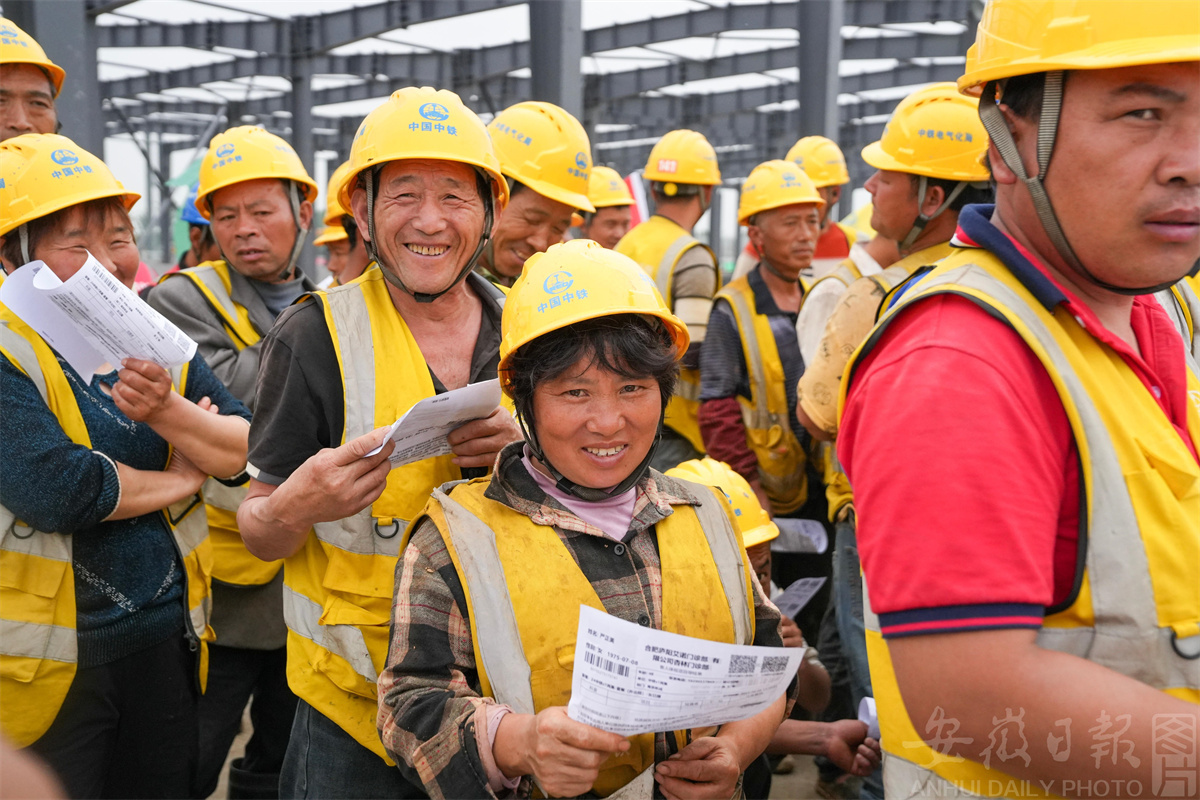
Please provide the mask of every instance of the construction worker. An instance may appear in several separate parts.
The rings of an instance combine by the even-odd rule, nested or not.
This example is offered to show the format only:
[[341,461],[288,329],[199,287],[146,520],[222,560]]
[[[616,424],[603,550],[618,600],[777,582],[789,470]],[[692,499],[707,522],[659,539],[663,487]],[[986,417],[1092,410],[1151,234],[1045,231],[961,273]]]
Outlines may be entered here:
[[503,292],[473,271],[509,192],[483,123],[452,92],[413,87],[399,90],[363,120],[350,152],[350,171],[340,194],[343,208],[349,208],[376,265],[349,284],[313,294],[284,313],[265,340],[251,440],[252,485],[237,517],[249,550],[264,559],[285,558],[284,610],[288,628],[288,682],[300,698],[279,790],[284,797],[419,797],[385,751],[376,728],[376,682],[384,667],[396,564],[405,524],[420,513],[433,488],[447,481],[486,474],[501,447],[521,437],[510,413],[504,410],[460,426],[448,436],[454,452],[392,468],[380,426],[389,426],[421,399],[497,377]]
[[[868,775],[878,766],[881,755],[878,742],[868,738],[868,725],[855,719],[846,719],[824,722],[788,718],[782,722],[762,756],[745,773],[744,789],[746,798],[767,798],[771,792],[771,769],[767,755],[786,756],[792,754],[824,756],[849,773],[860,776]],[[771,542],[779,536],[779,529],[759,502],[748,482],[727,464],[707,458],[682,463],[666,475],[719,488],[729,498],[748,559],[764,591],[771,591]],[[802,647],[806,650],[797,678],[799,684],[797,704],[812,714],[819,714],[830,701],[830,676],[819,659],[816,649],[805,642],[793,620],[783,616],[782,621],[783,646]]]
[[589,180],[588,195],[597,211],[582,214],[580,227],[581,238],[593,240],[610,249],[614,248],[631,227],[631,210],[634,200],[629,188],[616,170],[598,165],[593,167]]
[[546,102],[526,101],[511,106],[497,115],[487,126],[502,171],[508,182],[512,200],[498,217],[489,242],[479,261],[479,271],[492,282],[505,287],[512,286],[528,257],[564,240],[575,212],[594,212],[595,208],[588,197],[589,177],[592,169],[591,146],[586,132],[577,119],[561,107]]
[[220,260],[221,252],[212,233],[210,222],[200,213],[195,204],[199,186],[198,182],[190,188],[181,209],[180,219],[188,224],[189,249],[183,253],[173,271],[194,267],[206,262]]
[[704,442],[698,422],[700,378],[699,357],[715,293],[721,285],[716,256],[710,248],[691,235],[695,224],[711,205],[714,190],[722,183],[715,151],[703,134],[689,130],[674,130],[664,135],[652,148],[642,177],[650,183],[656,211],[622,238],[615,249],[640,264],[654,280],[669,307],[688,327],[691,345],[682,362],[679,385],[668,407],[663,437],[652,465],[661,471],[704,455]]
[[[800,166],[813,181],[826,205],[822,213],[821,230],[812,264],[805,273],[804,278],[810,282],[822,278],[849,256],[857,237],[855,229],[847,224],[836,222],[834,210],[841,197],[842,187],[850,181],[843,153],[836,143],[824,136],[808,136],[799,139],[784,158]],[[749,241],[735,265],[734,278],[742,277],[749,272],[762,256]]]
[[[560,244],[529,260],[505,303],[499,373],[504,391],[512,400],[528,438],[502,450],[492,478],[441,487],[409,530],[397,579],[389,659],[379,678],[380,737],[403,771],[432,797],[487,797],[513,790],[526,797],[535,781],[548,797],[607,796],[643,777],[636,796],[650,797],[656,784],[666,796],[734,797],[743,770],[762,752],[794,699],[796,684],[759,714],[704,732],[682,731],[623,737],[569,719],[565,706],[571,695],[573,663],[562,656],[576,641],[581,604],[641,625],[720,642],[780,646],[780,617],[752,576],[727,500],[713,488],[668,478],[650,468],[651,456],[689,335],[636,263],[587,239]],[[491,623],[495,613],[511,621],[508,627]]]
[[[197,701],[206,681],[212,547],[199,488],[209,475],[230,478],[244,471],[249,412],[217,381],[200,354],[172,370],[133,357],[84,376],[11,310],[0,304],[0,437],[0,573],[3,577],[0,623],[4,631],[0,673],[0,730],[16,747],[29,747],[53,768],[72,797],[190,797],[198,747]],[[91,255],[131,290],[140,258],[128,212],[140,195],[125,190],[101,159],[56,134],[27,134],[0,142],[0,262],[8,273],[37,259],[62,282],[71,279]]]
[[326,197],[326,212],[323,220],[325,227],[314,241],[314,245],[326,247],[329,254],[328,268],[333,280],[326,288],[347,283],[361,275],[371,263],[365,243],[359,235],[352,215],[341,204],[339,197],[341,188],[349,171],[349,161],[338,166],[330,177]]
[[1194,359],[1200,360],[1200,278],[1192,275],[1185,278],[1167,289],[1155,293],[1156,298],[1167,312],[1172,322],[1183,338],[1186,348]]
[[0,141],[27,133],[56,133],[60,127],[55,102],[65,78],[65,71],[49,59],[39,43],[9,19],[0,16]]
[[[208,221],[223,258],[167,275],[148,294],[147,301],[191,336],[219,379],[252,411],[256,405],[256,383],[263,339],[281,312],[302,294],[317,287],[298,269],[298,259],[311,223],[317,188],[293,149],[284,140],[260,127],[240,126],[214,136],[201,162],[195,208]],[[213,626],[218,640],[210,650],[210,687],[200,706],[202,748],[195,796],[207,796],[215,790],[230,747],[239,730],[244,710],[250,698],[253,733],[243,757],[231,763],[229,782],[232,795],[260,797],[277,787],[296,702],[286,683],[286,628],[283,618],[281,561],[263,561],[248,553],[236,525],[236,512],[247,486],[232,487],[213,481],[205,491],[214,548]]]
[[[773,160],[756,166],[744,183],[737,217],[763,258],[752,272],[719,291],[708,323],[708,336],[701,354],[700,424],[708,454],[729,464],[749,481],[762,505],[774,516],[782,515],[804,520],[796,525],[824,531],[824,497],[818,492],[809,490],[809,472],[815,485],[820,479],[807,454],[810,437],[794,418],[795,384],[804,368],[796,340],[795,321],[804,293],[800,275],[811,263],[824,202],[810,178],[791,161]],[[786,572],[789,579],[826,573],[828,556],[789,556]],[[828,590],[824,586],[815,600],[807,605],[798,625],[814,641]]]
[[1200,16],[1188,0],[1149,0],[1132,5],[1091,0],[1047,4],[1036,0],[994,0],[985,7],[959,88],[978,100],[996,192],[996,206],[969,206],[960,213],[955,251],[900,296],[846,367],[838,444],[859,513],[858,535],[870,605],[867,641],[883,739],[887,795],[1081,796],[1097,785],[1122,797],[1196,795],[1196,769],[1162,742],[1200,725],[1200,386],[1167,315],[1149,294],[1174,284],[1200,264]]

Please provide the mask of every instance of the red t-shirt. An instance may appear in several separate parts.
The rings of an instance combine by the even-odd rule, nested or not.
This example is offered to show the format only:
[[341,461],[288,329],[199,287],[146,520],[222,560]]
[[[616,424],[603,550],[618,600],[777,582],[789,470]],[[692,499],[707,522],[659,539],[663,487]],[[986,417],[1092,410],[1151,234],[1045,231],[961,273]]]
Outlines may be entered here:
[[[839,431],[839,457],[853,485],[858,516],[858,541],[871,599],[885,637],[989,628],[1039,627],[1046,607],[1068,600],[1074,584],[1078,538],[1080,483],[1077,451],[1062,402],[1042,364],[1014,330],[965,298],[946,295],[922,301],[900,315],[857,369]],[[1191,448],[1186,429],[1187,391],[1182,339],[1153,298],[1135,298],[1131,320],[1141,356],[1104,328],[1089,308],[1067,292],[1067,308],[1136,372]]]

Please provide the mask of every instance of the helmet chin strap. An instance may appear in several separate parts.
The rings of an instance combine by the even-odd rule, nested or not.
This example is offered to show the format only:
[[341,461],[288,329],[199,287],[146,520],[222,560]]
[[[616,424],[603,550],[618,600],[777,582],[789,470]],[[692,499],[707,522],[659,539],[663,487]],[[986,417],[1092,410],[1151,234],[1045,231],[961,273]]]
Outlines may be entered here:
[[[899,248],[902,252],[908,250],[932,220],[940,216],[971,183],[964,181],[959,181],[947,196],[943,202],[932,214],[926,215],[920,211],[913,225],[906,236],[899,244]],[[920,174],[917,194],[919,211],[924,205],[928,188],[928,177]]]
[[[376,246],[374,169],[364,171],[367,208],[368,235],[367,248],[368,256],[380,266],[380,270],[386,280],[397,288],[413,297],[417,303],[431,303],[456,287],[475,267],[490,240],[494,216],[494,197],[488,196],[485,200],[485,216],[483,233],[473,254],[449,285],[435,293],[427,293],[417,292],[411,289],[381,261]],[[485,181],[486,185],[491,186],[490,181]]]
[[[1042,107],[1038,125],[1038,140],[1037,145],[1038,173],[1032,177],[1028,175],[1018,149],[997,102],[997,82],[989,81],[984,85],[979,108],[981,120],[1005,164],[1028,189],[1036,212],[1044,230],[1061,257],[1071,269],[1095,285],[1114,293],[1127,296],[1150,294],[1166,289],[1175,284],[1177,279],[1151,286],[1131,288],[1111,284],[1094,275],[1078,258],[1064,233],[1045,188],[1044,180],[1055,143],[1061,108],[1065,73],[1060,70],[1045,73]],[[1195,275],[1200,268],[1198,260],[1187,274]]]
[[645,457],[624,480],[610,490],[585,487],[573,482],[556,469],[542,450],[534,426],[525,420],[523,415],[517,413],[517,420],[534,457],[546,467],[559,490],[588,502],[597,502],[609,499],[627,491],[637,483],[646,473],[661,441],[665,417],[664,405],[653,442]]
[[30,253],[29,244],[29,235],[26,225],[21,225],[18,229],[20,248],[23,260],[22,266],[29,263],[33,260]]
[[760,264],[769,272],[779,279],[788,283],[799,283],[799,275],[795,278],[790,278],[784,275],[773,265],[767,260],[764,253],[760,255]]
[[287,263],[281,272],[277,275],[276,280],[289,280],[295,277],[299,259],[308,237],[310,231],[302,227],[300,212],[300,193],[297,181],[289,181],[289,198],[294,221],[297,233],[293,247]]

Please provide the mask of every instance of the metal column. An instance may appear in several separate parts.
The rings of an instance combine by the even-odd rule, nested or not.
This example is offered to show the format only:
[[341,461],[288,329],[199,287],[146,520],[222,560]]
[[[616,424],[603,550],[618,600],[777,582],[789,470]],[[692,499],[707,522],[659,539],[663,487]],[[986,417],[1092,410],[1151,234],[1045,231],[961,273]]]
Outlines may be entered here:
[[837,142],[838,128],[837,99],[839,88],[838,66],[842,56],[841,28],[844,16],[844,0],[803,0],[798,3],[799,57],[800,76],[798,89],[800,129],[797,137],[809,135],[823,135]]
[[46,2],[42,0],[5,0],[4,13],[37,40],[51,60],[66,71],[66,78],[56,104],[62,134],[71,138],[83,148],[103,159],[104,122],[101,105],[102,97],[97,75],[97,37],[93,22],[87,11],[85,0],[64,0],[60,2]]
[[581,14],[582,0],[530,0],[528,7],[530,28],[531,80],[532,99],[555,103],[582,120],[583,112],[583,87],[580,64],[580,59],[583,52],[583,35]]
[[[291,142],[309,175],[313,175],[315,167],[315,139],[313,131],[312,61],[306,56],[296,56],[293,60],[293,65],[291,78],[292,88],[291,96],[292,130]],[[299,258],[300,269],[310,276],[314,275],[314,262],[315,254],[312,241],[319,227],[319,220],[314,212],[309,238]]]

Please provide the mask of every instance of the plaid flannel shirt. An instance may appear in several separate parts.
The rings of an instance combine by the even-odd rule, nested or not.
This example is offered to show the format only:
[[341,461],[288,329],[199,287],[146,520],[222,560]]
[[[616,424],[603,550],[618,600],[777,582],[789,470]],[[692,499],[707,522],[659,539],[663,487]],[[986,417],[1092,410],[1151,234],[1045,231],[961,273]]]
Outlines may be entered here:
[[[496,702],[481,695],[462,585],[436,526],[427,518],[419,523],[398,564],[388,660],[378,682],[379,711],[378,726],[383,744],[408,780],[423,786],[432,798],[494,797],[487,776],[490,754],[481,755],[482,706]],[[625,540],[626,557],[617,557],[612,550],[616,542],[545,494],[521,464],[522,443],[513,443],[498,455],[494,476],[484,495],[529,517],[535,524],[552,525],[597,593],[607,613],[635,623],[646,616],[655,628],[661,628],[661,575],[654,525],[671,514],[673,505],[697,504],[697,498],[684,483],[651,470],[638,484],[632,522]],[[780,615],[755,580],[755,646],[781,646]],[[664,760],[679,748],[673,734],[658,733],[655,738],[655,761]],[[533,783],[525,776],[515,791],[517,797],[528,797]],[[788,691],[788,712],[795,700],[798,684],[794,680]]]

